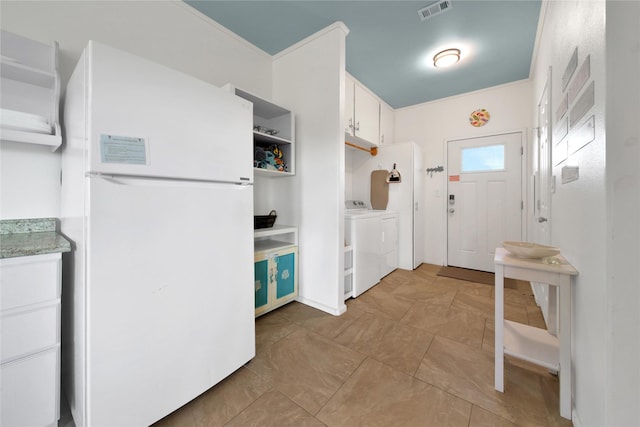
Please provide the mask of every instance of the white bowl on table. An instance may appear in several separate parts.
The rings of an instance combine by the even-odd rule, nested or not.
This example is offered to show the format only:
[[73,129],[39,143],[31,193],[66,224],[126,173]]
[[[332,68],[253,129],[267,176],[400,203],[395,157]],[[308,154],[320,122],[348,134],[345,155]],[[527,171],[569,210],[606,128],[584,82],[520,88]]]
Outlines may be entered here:
[[510,254],[520,258],[537,259],[545,258],[554,256],[560,253],[560,249],[556,247],[527,242],[522,242],[504,241],[503,246]]

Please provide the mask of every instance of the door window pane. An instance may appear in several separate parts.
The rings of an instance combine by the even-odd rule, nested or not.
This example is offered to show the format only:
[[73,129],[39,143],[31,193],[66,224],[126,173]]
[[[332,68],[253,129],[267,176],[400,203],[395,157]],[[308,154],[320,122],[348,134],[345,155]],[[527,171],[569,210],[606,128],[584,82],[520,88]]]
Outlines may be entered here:
[[461,157],[462,161],[461,168],[461,172],[471,172],[496,171],[505,170],[505,145],[494,145],[490,146],[463,148]]

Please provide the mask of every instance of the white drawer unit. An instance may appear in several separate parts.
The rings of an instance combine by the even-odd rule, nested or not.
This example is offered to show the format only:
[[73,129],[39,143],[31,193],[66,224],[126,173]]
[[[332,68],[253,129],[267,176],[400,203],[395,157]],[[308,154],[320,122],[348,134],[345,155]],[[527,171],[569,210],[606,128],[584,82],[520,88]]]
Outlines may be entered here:
[[1,426],[56,426],[59,418],[60,348],[56,347],[45,351],[2,364],[1,371],[3,385],[1,393],[2,403]]
[[56,347],[60,341],[60,305],[55,302],[46,306],[38,307],[34,309],[14,312],[2,316],[2,334],[0,351],[2,362],[29,355],[47,348]]
[[1,342],[1,358],[2,392],[0,426],[55,426],[59,417],[60,348],[61,253],[49,254],[0,259],[1,276],[0,281],[0,290],[2,295],[1,312],[2,333]]
[[2,287],[2,299],[0,307],[2,311],[38,304],[58,299],[60,295],[60,288],[61,282],[60,277],[61,269],[60,254],[42,255],[1,259],[2,275],[1,279]]

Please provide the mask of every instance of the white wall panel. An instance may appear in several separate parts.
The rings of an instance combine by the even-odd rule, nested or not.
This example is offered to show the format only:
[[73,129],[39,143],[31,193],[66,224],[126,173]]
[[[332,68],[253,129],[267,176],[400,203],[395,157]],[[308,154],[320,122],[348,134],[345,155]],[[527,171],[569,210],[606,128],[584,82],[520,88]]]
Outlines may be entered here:
[[608,283],[607,330],[606,349],[608,388],[606,399],[606,424],[611,426],[640,425],[640,370],[637,365],[640,357],[640,285],[640,206],[640,122],[636,119],[640,114],[640,50],[637,45],[640,40],[640,2],[608,1],[606,5],[606,23],[607,81],[606,94],[607,138],[606,157],[607,171],[608,261]]
[[[607,303],[606,232],[605,115],[605,0],[584,2],[575,1],[549,2],[542,7],[546,10],[542,35],[539,39],[539,52],[533,71],[535,101],[541,98],[549,67],[551,67],[551,110],[554,117],[563,95],[562,78],[574,50],[578,48],[578,68],[590,54],[591,79],[595,82],[595,105],[585,118],[595,114],[595,140],[561,164],[554,167],[552,173],[556,178],[556,191],[551,198],[551,244],[560,247],[563,254],[579,271],[573,294],[573,330],[574,412],[578,425],[607,425],[605,406],[608,380],[606,374],[606,307]],[[580,180],[561,185],[561,168],[568,165],[579,166]],[[552,127],[556,124],[553,116]],[[535,104],[531,102],[532,112]]]
[[487,245],[484,249],[487,254],[495,254],[495,248],[502,246],[502,242],[506,240],[505,226],[508,224],[505,214],[508,209],[506,205],[507,195],[507,189],[504,181],[489,181],[487,184],[487,193],[486,197],[487,209]]
[[478,224],[478,217],[477,213],[479,208],[478,191],[478,186],[476,182],[460,182],[460,189],[461,197],[458,197],[458,202],[460,206],[457,211],[462,214],[461,229],[458,235],[460,239],[460,249],[463,251],[476,252],[477,248]]
[[283,213],[283,223],[296,224],[300,227],[299,240],[300,281],[299,288],[299,299],[305,303],[335,315],[340,314],[346,310],[344,303],[344,213],[345,157],[343,123],[344,109],[345,48],[347,29],[342,23],[336,23],[302,41],[274,57],[273,84],[274,101],[293,110],[296,115],[296,146],[297,158],[296,173],[294,177],[280,179],[274,191],[288,200],[278,211]]

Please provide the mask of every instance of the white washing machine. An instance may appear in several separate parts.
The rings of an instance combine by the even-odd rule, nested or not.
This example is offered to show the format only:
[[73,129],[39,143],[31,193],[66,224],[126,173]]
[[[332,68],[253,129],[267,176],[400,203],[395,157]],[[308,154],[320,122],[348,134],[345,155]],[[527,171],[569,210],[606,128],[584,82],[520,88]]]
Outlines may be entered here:
[[398,213],[384,210],[372,210],[363,201],[350,200],[346,202],[345,219],[345,236],[348,245],[352,245],[353,266],[352,287],[351,296],[355,298],[374,286],[385,276],[397,268],[398,262]]

